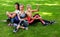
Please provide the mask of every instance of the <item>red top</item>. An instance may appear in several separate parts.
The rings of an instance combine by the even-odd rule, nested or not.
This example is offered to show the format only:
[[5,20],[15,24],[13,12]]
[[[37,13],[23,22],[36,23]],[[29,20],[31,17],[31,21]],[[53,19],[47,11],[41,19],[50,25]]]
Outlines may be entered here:
[[32,23],[34,20],[29,17],[27,17],[27,19],[28,23]]
[[[31,17],[27,17],[27,19],[28,23],[32,23],[34,21]],[[35,15],[34,18],[39,18],[40,16],[39,15]]]

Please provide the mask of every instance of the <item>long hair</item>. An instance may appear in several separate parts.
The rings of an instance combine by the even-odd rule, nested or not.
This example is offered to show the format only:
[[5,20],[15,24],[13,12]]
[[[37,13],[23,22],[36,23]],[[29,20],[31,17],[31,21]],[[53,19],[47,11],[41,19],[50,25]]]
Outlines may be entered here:
[[18,6],[18,10],[20,10],[19,7],[20,6],[19,3],[15,2],[17,3],[14,4]]

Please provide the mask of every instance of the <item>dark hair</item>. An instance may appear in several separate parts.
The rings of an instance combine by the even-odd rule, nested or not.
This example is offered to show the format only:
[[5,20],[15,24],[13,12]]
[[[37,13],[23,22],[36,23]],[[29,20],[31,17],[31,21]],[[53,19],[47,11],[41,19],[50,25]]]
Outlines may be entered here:
[[19,3],[15,2],[17,3],[14,4],[18,6],[18,10],[20,10],[19,7],[20,6]]

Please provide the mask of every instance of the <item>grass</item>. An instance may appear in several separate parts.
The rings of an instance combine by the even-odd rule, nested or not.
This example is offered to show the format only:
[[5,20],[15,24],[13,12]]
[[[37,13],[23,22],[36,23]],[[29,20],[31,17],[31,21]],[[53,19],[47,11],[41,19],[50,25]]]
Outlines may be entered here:
[[[10,11],[10,12],[14,11],[14,3],[17,2],[24,4],[26,8],[27,3],[28,4],[31,4],[33,9],[37,8],[36,7],[36,4],[39,4],[40,6],[40,11],[39,12],[35,12],[33,15],[37,13],[41,15],[43,19],[50,20],[54,20],[58,23],[52,25],[46,26],[42,26],[42,24],[41,23],[37,23],[32,26],[29,26],[29,30],[28,31],[20,29],[17,33],[13,33],[12,30],[13,32],[13,27],[10,27],[6,25],[8,24],[4,22],[0,22],[0,37],[60,37],[60,0],[55,1],[57,0],[25,0],[27,1],[23,0],[11,0],[13,1],[9,0],[0,0],[0,20],[8,19],[7,18],[7,17],[5,13],[7,12],[5,11]],[[51,6],[51,4],[52,4],[52,5]],[[55,4],[57,5],[54,5]]]

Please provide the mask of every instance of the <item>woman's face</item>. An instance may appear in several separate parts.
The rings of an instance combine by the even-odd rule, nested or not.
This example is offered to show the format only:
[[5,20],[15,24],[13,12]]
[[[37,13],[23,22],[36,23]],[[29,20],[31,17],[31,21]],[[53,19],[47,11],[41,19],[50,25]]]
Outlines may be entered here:
[[30,11],[32,9],[29,7],[27,7],[27,10]]
[[20,7],[20,11],[23,10],[24,10],[24,6],[22,5],[20,5],[19,9]]
[[16,9],[18,9],[18,5],[16,3],[15,8]]

